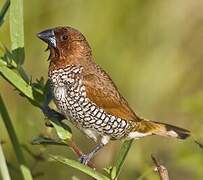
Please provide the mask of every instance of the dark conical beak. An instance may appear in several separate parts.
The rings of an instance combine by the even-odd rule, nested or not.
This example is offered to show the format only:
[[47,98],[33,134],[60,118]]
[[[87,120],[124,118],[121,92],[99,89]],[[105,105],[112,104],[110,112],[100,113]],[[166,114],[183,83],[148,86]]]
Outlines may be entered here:
[[43,31],[37,34],[38,37],[45,42],[50,46],[54,48],[56,48],[56,38],[54,32],[54,30],[53,29],[50,29]]

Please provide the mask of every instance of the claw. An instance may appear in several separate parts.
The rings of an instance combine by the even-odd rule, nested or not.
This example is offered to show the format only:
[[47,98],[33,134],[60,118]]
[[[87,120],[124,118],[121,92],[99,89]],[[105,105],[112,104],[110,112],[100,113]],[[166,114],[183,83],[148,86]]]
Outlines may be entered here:
[[[106,144],[103,144],[103,142],[100,142],[100,143],[96,145],[96,146],[90,153],[81,155],[79,159],[79,160],[82,164],[87,165],[89,161],[90,161],[93,156],[94,158],[94,156],[97,152],[98,151]],[[106,139],[106,136],[102,137],[104,138],[105,137]]]
[[87,165],[91,158],[92,157],[88,154],[85,154],[81,155],[79,159],[80,163],[85,164],[83,165]]

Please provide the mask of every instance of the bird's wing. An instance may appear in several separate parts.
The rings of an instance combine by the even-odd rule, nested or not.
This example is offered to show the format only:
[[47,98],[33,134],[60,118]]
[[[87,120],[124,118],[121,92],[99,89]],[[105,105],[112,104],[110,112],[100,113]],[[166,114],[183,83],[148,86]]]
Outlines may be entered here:
[[117,117],[127,120],[138,121],[140,120],[137,116],[129,106],[127,102],[120,94],[116,86],[111,79],[104,70],[103,70],[96,65],[93,69],[88,69],[89,73],[90,71],[91,73],[84,74],[83,78],[83,82],[85,86],[86,90],[87,97],[98,106],[103,109],[108,113]]

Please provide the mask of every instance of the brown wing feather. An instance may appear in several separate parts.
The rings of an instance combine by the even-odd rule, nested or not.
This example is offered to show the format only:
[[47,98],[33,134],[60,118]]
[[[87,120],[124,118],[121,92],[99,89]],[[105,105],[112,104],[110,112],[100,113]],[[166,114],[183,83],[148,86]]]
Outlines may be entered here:
[[139,119],[133,111],[129,106],[127,102],[120,94],[117,89],[117,88],[111,79],[104,70],[103,70],[95,64],[88,64],[90,65],[86,67],[87,69],[83,72],[88,72],[83,75],[83,82],[85,86],[87,95],[88,98],[92,101],[98,106],[102,108],[108,113],[115,116],[126,120],[130,120],[139,121]]

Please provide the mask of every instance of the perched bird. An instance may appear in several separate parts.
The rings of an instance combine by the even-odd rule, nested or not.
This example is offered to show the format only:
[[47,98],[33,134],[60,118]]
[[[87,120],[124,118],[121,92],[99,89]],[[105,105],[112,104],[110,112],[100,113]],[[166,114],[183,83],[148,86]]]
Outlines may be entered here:
[[190,131],[168,124],[147,120],[139,117],[131,108],[128,103],[119,92],[116,86],[108,74],[100,67],[94,61],[91,48],[85,37],[77,30],[71,27],[56,27],[56,28],[45,30],[39,33],[38,32],[38,37],[47,43],[50,51],[50,62],[48,76],[51,86],[54,101],[59,110],[65,117],[70,118],[72,123],[82,131],[90,138],[96,141],[100,139],[98,145],[89,153],[80,158],[82,164],[87,164],[90,159],[94,156],[96,152],[109,142],[109,140],[128,139],[135,139],[151,135],[157,135],[182,139],[186,138],[190,135]]

